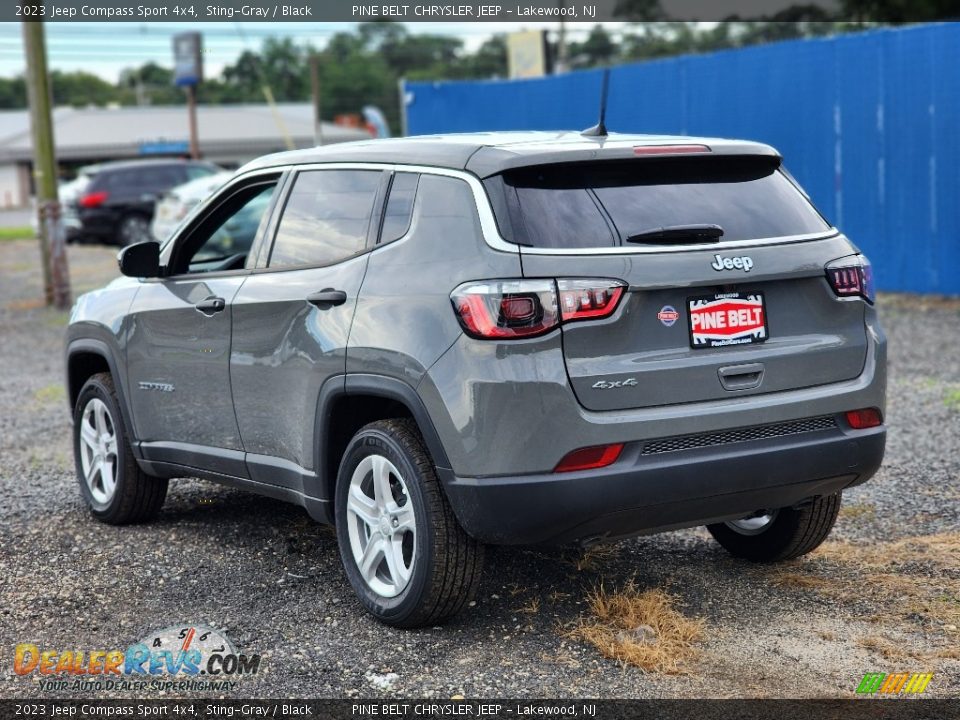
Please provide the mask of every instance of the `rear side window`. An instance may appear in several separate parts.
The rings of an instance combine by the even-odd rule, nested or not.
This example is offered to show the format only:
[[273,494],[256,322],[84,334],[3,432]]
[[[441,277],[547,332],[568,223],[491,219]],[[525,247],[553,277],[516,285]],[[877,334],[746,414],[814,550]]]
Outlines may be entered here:
[[373,208],[382,175],[382,171],[348,170],[318,170],[299,173],[287,199],[278,227],[269,263],[269,267],[330,265],[365,250]]
[[97,175],[94,181],[97,189],[120,192],[125,191],[132,193],[165,190],[180,184],[185,180],[186,176],[181,167],[172,165],[149,165],[147,166],[105,171]]
[[383,226],[380,240],[381,244],[391,242],[404,236],[409,228],[419,179],[419,175],[414,173],[397,173],[394,177],[391,185],[389,197],[385,209]]
[[488,184],[490,191],[504,193],[504,203],[493,202],[503,234],[515,243],[544,248],[595,248],[625,245],[627,237],[664,227],[692,225],[719,225],[724,231],[721,242],[789,236],[827,231],[830,227],[799,189],[783,174],[775,157],[723,157],[644,160],[627,162],[587,163],[532,167],[506,173]]

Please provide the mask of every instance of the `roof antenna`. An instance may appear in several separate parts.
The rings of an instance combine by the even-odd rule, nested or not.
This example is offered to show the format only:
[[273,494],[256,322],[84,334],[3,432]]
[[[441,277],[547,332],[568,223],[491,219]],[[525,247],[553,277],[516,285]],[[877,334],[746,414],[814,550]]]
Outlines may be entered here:
[[605,123],[605,118],[608,94],[610,69],[605,67],[602,82],[601,99],[599,121],[596,125],[581,132],[581,135],[587,137],[608,137],[608,132]]

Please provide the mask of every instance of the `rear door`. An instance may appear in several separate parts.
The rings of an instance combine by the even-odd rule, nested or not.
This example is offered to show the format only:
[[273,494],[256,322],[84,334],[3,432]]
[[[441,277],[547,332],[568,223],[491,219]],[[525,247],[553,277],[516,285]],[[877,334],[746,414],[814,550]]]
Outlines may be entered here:
[[624,280],[629,287],[615,313],[607,319],[564,324],[562,334],[568,374],[581,405],[592,410],[614,410],[722,399],[824,384],[856,377],[865,365],[866,347],[863,303],[838,300],[825,280],[824,264],[852,252],[848,241],[834,231],[780,167],[778,158],[754,156],[641,158],[625,162],[525,168],[499,178],[510,230],[521,249],[525,277],[592,277]]
[[357,169],[303,169],[291,179],[271,249],[240,290],[233,302],[233,343],[230,362],[234,403],[251,479],[303,492],[303,482],[315,471],[314,427],[319,389],[329,377],[345,373],[347,343],[356,303],[368,260],[366,252],[378,229],[387,174],[379,170]]

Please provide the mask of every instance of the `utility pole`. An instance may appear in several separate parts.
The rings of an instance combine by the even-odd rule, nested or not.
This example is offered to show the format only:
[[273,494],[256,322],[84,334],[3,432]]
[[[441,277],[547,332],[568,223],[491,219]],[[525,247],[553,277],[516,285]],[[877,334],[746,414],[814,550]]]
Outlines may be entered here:
[[188,113],[189,133],[189,150],[191,159],[196,160],[200,159],[197,122],[197,110],[196,87],[195,83],[185,87],[187,98]]
[[[554,74],[561,74],[566,72],[568,68],[567,54],[566,22],[560,19],[557,46],[557,55],[553,70]],[[565,0],[560,0],[558,6],[562,12],[565,7]]]
[[51,112],[51,87],[47,68],[44,26],[42,22],[28,21],[22,23],[27,69],[27,85],[31,116],[31,127],[34,153],[33,170],[39,220],[39,236],[43,268],[45,303],[61,310],[69,309],[71,302],[70,282],[65,245],[65,235],[58,195],[55,150]]
[[316,53],[312,53],[310,57],[311,92],[314,115],[314,129],[315,143],[318,147],[323,144],[323,137],[320,88],[319,62],[319,58]]

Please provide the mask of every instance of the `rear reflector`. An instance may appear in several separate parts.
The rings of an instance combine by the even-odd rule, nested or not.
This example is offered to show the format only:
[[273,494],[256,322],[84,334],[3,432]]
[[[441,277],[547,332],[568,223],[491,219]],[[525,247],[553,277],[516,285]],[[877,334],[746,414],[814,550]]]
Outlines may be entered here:
[[554,469],[555,473],[568,472],[601,468],[612,464],[617,460],[624,446],[623,442],[609,445],[589,447],[576,450],[569,453],[562,459]]
[[634,154],[638,156],[683,154],[694,153],[708,153],[712,151],[708,146],[697,144],[686,144],[682,145],[671,145],[637,146],[634,147]]
[[868,408],[853,411],[849,411],[845,414],[848,424],[854,429],[865,429],[880,426],[882,423],[882,417],[880,411],[875,408]]

